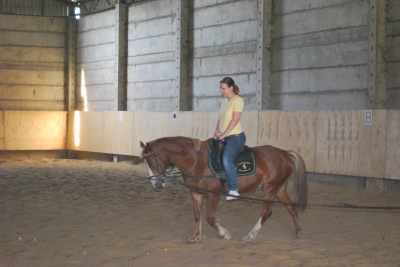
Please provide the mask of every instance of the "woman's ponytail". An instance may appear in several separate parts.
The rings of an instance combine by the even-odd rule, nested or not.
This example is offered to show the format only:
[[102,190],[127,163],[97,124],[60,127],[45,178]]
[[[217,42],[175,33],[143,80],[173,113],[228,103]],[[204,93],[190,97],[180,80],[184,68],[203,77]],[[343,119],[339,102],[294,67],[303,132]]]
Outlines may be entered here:
[[229,88],[233,86],[233,90],[236,95],[239,95],[239,87],[235,84],[234,80],[230,77],[226,77],[224,78],[219,82],[222,83],[227,84]]
[[236,95],[239,95],[239,90],[240,90],[238,86],[235,84],[234,85],[234,89],[233,90]]

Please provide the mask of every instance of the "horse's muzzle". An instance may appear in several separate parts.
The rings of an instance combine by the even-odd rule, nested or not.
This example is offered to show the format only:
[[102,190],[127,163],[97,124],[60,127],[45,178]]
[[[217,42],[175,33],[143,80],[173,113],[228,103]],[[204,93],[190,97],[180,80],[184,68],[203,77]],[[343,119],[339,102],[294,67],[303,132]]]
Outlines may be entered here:
[[159,179],[158,179],[154,182],[152,181],[153,188],[157,191],[161,191],[165,186],[165,179],[163,178]]

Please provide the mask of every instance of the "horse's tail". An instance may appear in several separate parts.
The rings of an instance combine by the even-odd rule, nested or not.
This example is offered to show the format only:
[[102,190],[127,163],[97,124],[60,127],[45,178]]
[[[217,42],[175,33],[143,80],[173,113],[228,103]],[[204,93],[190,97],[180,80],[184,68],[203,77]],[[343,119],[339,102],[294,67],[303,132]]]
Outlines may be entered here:
[[294,161],[295,167],[294,171],[291,176],[292,178],[293,176],[295,191],[297,196],[296,207],[295,207],[297,211],[303,211],[306,209],[307,203],[308,193],[307,178],[307,174],[305,165],[304,161],[300,155],[295,152],[291,151],[287,151],[293,159]]

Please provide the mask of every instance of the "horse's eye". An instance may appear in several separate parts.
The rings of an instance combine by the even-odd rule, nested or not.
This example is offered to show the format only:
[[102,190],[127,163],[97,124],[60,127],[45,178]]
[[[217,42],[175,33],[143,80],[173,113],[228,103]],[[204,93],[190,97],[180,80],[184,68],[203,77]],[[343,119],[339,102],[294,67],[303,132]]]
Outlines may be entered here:
[[154,166],[154,163],[152,162],[148,162],[148,166],[150,167]]

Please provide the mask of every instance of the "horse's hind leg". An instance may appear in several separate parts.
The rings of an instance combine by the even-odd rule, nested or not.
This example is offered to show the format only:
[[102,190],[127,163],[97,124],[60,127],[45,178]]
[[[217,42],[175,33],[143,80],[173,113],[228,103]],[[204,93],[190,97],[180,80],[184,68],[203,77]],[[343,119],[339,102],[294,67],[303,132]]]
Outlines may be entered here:
[[202,195],[192,192],[192,196],[194,207],[194,213],[195,227],[195,231],[192,237],[187,240],[187,243],[190,244],[200,242],[201,238],[201,215],[203,199],[203,195]]
[[[296,234],[295,237],[296,239],[300,237],[302,233],[302,231],[300,225],[300,224],[296,210],[294,205],[285,205],[285,206],[287,210],[290,214],[291,215],[295,225]],[[290,199],[285,190],[286,189],[286,185],[277,195],[277,197],[280,202],[287,203],[292,203],[294,202]]]
[[255,239],[256,236],[260,229],[267,219],[271,216],[272,212],[272,204],[270,203],[265,203],[263,206],[263,208],[262,213],[260,218],[256,224],[250,232],[243,238],[241,242],[250,242]]
[[211,194],[208,195],[207,204],[207,220],[208,224],[214,228],[220,235],[226,239],[231,240],[232,238],[231,233],[225,228],[219,225],[217,221],[215,219],[215,214],[220,197],[219,195]]

